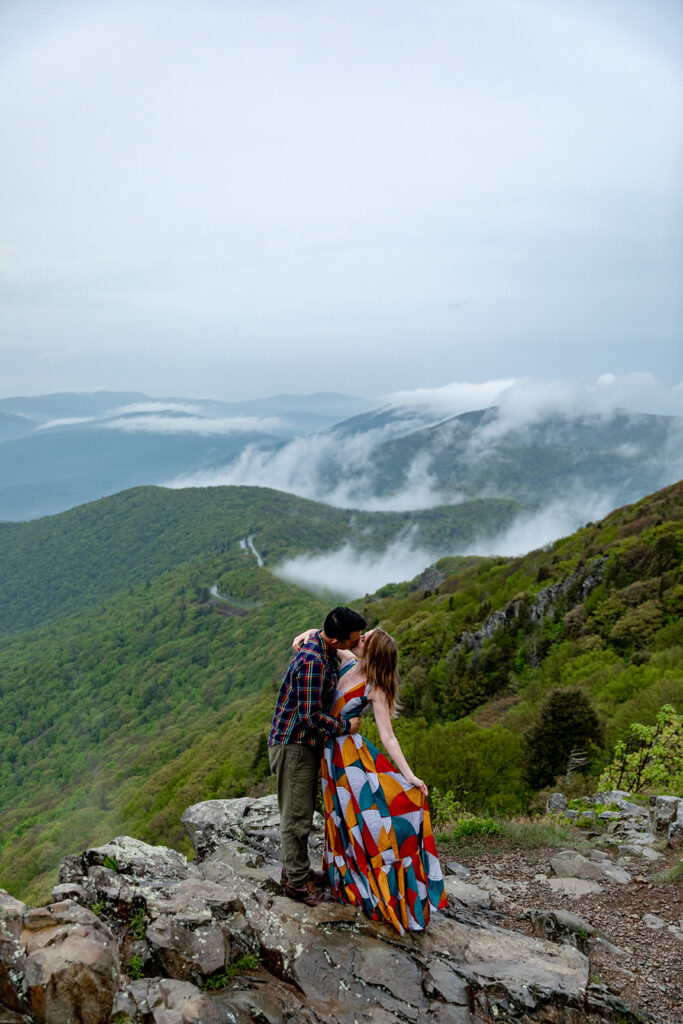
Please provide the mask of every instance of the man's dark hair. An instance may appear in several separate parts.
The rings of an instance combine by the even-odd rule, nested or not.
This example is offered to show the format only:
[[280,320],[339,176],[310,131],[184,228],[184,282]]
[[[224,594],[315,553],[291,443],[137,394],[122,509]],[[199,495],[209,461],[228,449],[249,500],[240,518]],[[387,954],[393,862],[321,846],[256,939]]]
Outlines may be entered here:
[[363,630],[366,625],[366,621],[360,614],[345,606],[335,607],[327,616],[323,626],[325,635],[329,638],[345,642],[353,632]]

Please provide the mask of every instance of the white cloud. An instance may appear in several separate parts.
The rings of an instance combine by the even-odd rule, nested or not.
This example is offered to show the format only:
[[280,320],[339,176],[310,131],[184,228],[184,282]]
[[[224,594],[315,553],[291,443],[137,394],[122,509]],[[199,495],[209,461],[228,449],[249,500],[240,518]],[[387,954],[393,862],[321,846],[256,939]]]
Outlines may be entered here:
[[[440,502],[435,493],[436,482],[429,470],[429,458],[421,452],[409,465],[405,483],[395,492],[376,495],[371,452],[376,446],[397,433],[397,425],[393,423],[385,427],[347,436],[324,432],[294,439],[274,452],[261,449],[256,445],[247,446],[234,461],[221,469],[184,475],[166,483],[170,488],[233,485],[266,486],[342,508],[361,508],[367,511],[396,511],[429,508]],[[332,465],[342,467],[330,484],[323,475],[326,467]],[[462,500],[458,494],[448,498],[453,503]],[[410,419],[406,421],[407,429],[416,424]]]
[[462,381],[457,381],[435,388],[421,388],[396,392],[385,396],[384,401],[400,407],[408,407],[415,406],[432,411],[444,417],[487,408],[496,404],[502,394],[516,383],[513,379],[501,379],[478,383]]
[[683,414],[683,395],[678,395],[676,389],[664,386],[650,373],[634,373],[620,376],[605,374],[592,383],[581,383],[562,380],[539,380],[531,378],[517,380],[499,396],[497,418],[482,427],[475,437],[475,448],[479,450],[511,431],[520,430],[552,417],[609,420],[620,411],[635,413],[649,412],[659,414],[667,412]]
[[[396,491],[379,495],[373,493],[372,459],[368,460],[361,475],[341,482],[331,496],[330,503],[340,507],[360,507],[365,511],[410,511],[430,508],[446,502],[440,491],[438,482],[431,471],[431,456],[426,453],[419,453],[408,466],[404,482]],[[464,499],[461,493],[448,492],[447,504],[459,504]]]
[[555,501],[536,512],[520,516],[506,529],[493,537],[481,538],[461,549],[456,553],[486,556],[520,556],[571,534],[587,522],[601,519],[613,509],[614,505],[609,495],[598,496],[587,493],[575,493],[565,499]]
[[555,379],[517,378],[494,380],[478,383],[458,381],[433,389],[423,388],[393,393],[385,399],[400,407],[418,407],[436,412],[445,417],[496,406],[498,410],[497,420],[489,424],[484,435],[489,437],[526,426],[550,416],[584,416],[611,417],[619,410],[676,415],[683,415],[683,383],[672,386],[663,385],[652,373],[632,373],[620,375],[605,373],[594,381],[582,382]]
[[118,418],[102,422],[97,425],[103,428],[120,430],[126,432],[139,432],[169,434],[191,433],[201,435],[244,433],[252,432],[261,433],[275,432],[281,430],[283,426],[282,421],[276,418],[239,417],[223,418],[204,418],[184,416],[143,415],[130,418]]
[[134,403],[116,408],[110,411],[109,415],[114,416],[120,416],[130,414],[164,412],[174,412],[185,413],[189,415],[197,415],[201,413],[201,406],[187,403],[161,402],[151,401],[153,402],[146,402]]
[[327,500],[321,489],[319,463],[333,451],[333,445],[325,434],[302,438],[296,438],[275,453],[263,450],[253,445],[247,446],[236,459],[227,466],[215,471],[187,474],[168,482],[166,486],[173,488],[183,487],[244,485],[251,486],[266,486],[296,494],[302,497],[311,497],[317,493],[317,500]]
[[425,550],[412,547],[408,536],[391,543],[381,554],[371,554],[359,551],[351,544],[323,555],[308,556],[301,555],[287,561],[274,570],[275,574],[287,581],[317,592],[325,592],[351,599],[373,592],[388,583],[411,579],[434,561],[434,555]]
[[46,430],[58,427],[80,424],[80,423],[93,422],[93,417],[73,417],[69,418],[54,419],[36,427],[36,430]]
[[544,547],[574,532],[588,521],[603,519],[613,508],[609,496],[597,496],[585,492],[575,494],[568,500],[554,502],[534,513],[521,515],[506,529],[495,535],[481,537],[470,543],[428,551],[416,542],[416,528],[407,530],[380,554],[361,551],[352,543],[322,555],[300,555],[285,562],[272,571],[281,578],[310,590],[352,599],[374,592],[386,584],[410,580],[441,557],[459,555],[500,556],[520,556],[540,547]]
[[428,550],[416,544],[416,529],[407,530],[380,554],[360,551],[351,543],[322,555],[301,555],[288,560],[272,571],[281,578],[309,590],[352,599],[374,592],[386,584],[410,580],[441,557],[459,555],[500,556],[519,557],[532,550],[550,545],[557,540],[574,532],[587,522],[601,519],[611,511],[613,506],[608,496],[597,496],[587,493],[577,493],[568,500],[554,502],[534,513],[522,515],[506,529],[495,535],[478,539],[470,543],[440,550]]

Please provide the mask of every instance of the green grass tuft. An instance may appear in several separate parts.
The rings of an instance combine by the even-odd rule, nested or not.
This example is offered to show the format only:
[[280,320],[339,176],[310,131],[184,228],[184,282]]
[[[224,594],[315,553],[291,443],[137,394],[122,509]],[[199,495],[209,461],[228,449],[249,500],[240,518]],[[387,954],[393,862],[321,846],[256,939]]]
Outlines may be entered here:
[[565,824],[555,816],[549,815],[539,820],[521,816],[508,818],[469,815],[450,822],[448,827],[436,832],[437,842],[443,846],[456,846],[462,852],[477,854],[485,846],[489,848],[496,845],[507,848],[559,847],[574,843],[575,835],[569,821]]
[[224,971],[218,972],[206,978],[200,985],[200,989],[204,991],[214,991],[224,988],[238,976],[257,967],[259,963],[259,957],[253,954],[247,954],[227,966]]
[[564,846],[571,842],[573,837],[571,825],[558,822],[552,815],[541,819],[533,819],[520,817],[499,821],[502,836],[516,846],[527,847],[531,848],[541,846]]
[[672,867],[657,873],[652,876],[652,880],[659,882],[673,882],[683,880],[683,858],[678,863]]
[[138,980],[142,978],[144,974],[144,962],[142,956],[139,954],[134,954],[126,965],[126,971],[129,977],[134,980]]

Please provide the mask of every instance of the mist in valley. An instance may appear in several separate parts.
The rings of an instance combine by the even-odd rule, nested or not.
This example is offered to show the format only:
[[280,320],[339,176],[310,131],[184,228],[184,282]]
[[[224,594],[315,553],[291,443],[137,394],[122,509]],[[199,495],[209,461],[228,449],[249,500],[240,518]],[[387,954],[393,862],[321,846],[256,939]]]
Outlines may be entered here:
[[587,522],[600,520],[614,509],[610,499],[587,494],[571,495],[566,501],[554,502],[535,512],[521,516],[507,529],[495,535],[481,537],[470,543],[449,548],[429,550],[416,541],[415,531],[408,531],[379,554],[350,543],[323,555],[300,555],[281,564],[274,571],[280,578],[314,592],[351,600],[373,593],[388,584],[410,580],[444,556],[473,555],[484,557],[521,556],[536,548],[550,547],[557,540],[572,533]]
[[[466,452],[472,464],[485,462],[499,455],[500,445],[512,437],[522,440],[544,423],[546,437],[565,431],[572,423],[600,427],[626,421],[637,429],[646,407],[671,414],[663,446],[654,452],[644,443],[616,442],[608,458],[624,466],[619,486],[592,487],[575,480],[561,494],[537,503],[537,509],[522,511],[510,526],[494,535],[483,534],[467,545],[427,549],[413,535],[405,535],[380,554],[365,552],[360,545],[347,544],[324,555],[298,556],[276,569],[283,578],[306,588],[355,599],[389,584],[409,580],[439,558],[447,555],[516,556],[554,543],[588,522],[598,520],[623,503],[632,484],[635,492],[627,500],[638,500],[637,482],[630,480],[631,465],[646,464],[653,468],[654,490],[683,476],[683,427],[679,417],[683,396],[681,387],[666,388],[647,374],[617,378],[609,374],[584,388],[561,381],[491,381],[482,385],[455,384],[393,395],[398,408],[406,410],[409,424],[413,406],[432,414],[436,423],[452,423],[452,417],[471,410],[484,397],[497,400],[496,413],[469,436]],[[436,479],[431,467],[439,451],[418,454],[404,475],[402,487],[385,496],[373,495],[373,437],[342,439],[341,454],[333,436],[321,436],[306,449],[303,439],[272,455],[247,450],[228,472],[230,481],[253,479],[250,474],[274,471],[282,486],[306,497],[336,505],[360,507],[369,510],[425,509],[444,503],[462,503],[466,498],[456,479],[449,495]],[[323,494],[318,483],[320,466],[333,459],[347,464],[350,477],[341,479]],[[480,497],[492,497],[502,493],[494,476]]]
[[[683,476],[683,420],[675,414],[683,411],[683,388],[667,388],[648,373],[622,376],[606,375],[586,385],[563,381],[497,380],[481,383],[456,382],[436,389],[419,389],[392,394],[381,408],[392,412],[387,424],[362,431],[334,428],[285,443],[277,451],[250,444],[227,466],[172,481],[170,486],[265,485],[335,506],[370,511],[407,511],[459,504],[474,498],[521,497],[535,507],[523,509],[510,527],[493,535],[482,530],[477,538],[463,546],[426,547],[415,533],[405,534],[380,554],[351,543],[322,555],[300,555],[277,568],[278,575],[307,588],[352,598],[412,577],[439,558],[449,555],[515,556],[551,543],[623,504],[643,496],[643,472],[650,491],[667,485]],[[506,459],[525,446],[556,445],[561,453],[576,440],[578,430],[583,440],[597,434],[611,446],[593,453],[599,469],[604,459],[611,470],[596,482],[594,468],[583,476],[587,454],[573,451],[571,477],[553,482],[553,492],[533,490],[534,462],[527,464],[528,479],[514,479],[514,496],[499,475],[506,470]],[[406,452],[416,451],[406,462],[389,463],[395,476],[389,480],[385,468],[380,479],[378,467],[388,444],[395,444],[407,438]],[[452,457],[453,445],[458,443],[457,456],[462,477],[438,478],[435,467]],[[654,421],[664,441],[654,450],[647,440],[653,423],[643,409],[669,414],[670,419]],[[481,401],[493,401],[495,406],[472,427],[456,417],[482,411]],[[630,430],[637,441],[625,441],[625,430]],[[414,443],[415,438],[427,438],[425,446]]]

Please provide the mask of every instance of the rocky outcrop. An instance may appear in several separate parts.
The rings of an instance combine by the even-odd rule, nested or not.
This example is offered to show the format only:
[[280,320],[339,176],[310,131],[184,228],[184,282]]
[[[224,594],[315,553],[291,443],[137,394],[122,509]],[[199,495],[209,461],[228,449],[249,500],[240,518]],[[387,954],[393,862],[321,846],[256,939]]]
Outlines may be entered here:
[[194,984],[167,978],[144,979],[129,982],[117,993],[112,1010],[113,1022],[152,1021],[156,1024],[171,1024],[199,1022],[203,1024],[225,1024],[232,1019],[229,1014],[216,998],[198,989]]
[[55,1024],[72,1020],[98,1024],[109,1024],[115,992],[120,984],[117,950],[113,934],[92,911],[69,900],[41,908],[29,909],[0,890],[0,957],[0,1006],[23,1015],[22,1019],[41,1024]]
[[93,1024],[105,1024],[109,1021],[114,995],[119,987],[118,957],[112,934],[91,910],[68,900],[46,907],[29,910],[24,916],[24,928],[20,941],[26,956],[23,972],[26,995],[31,1015],[37,1024],[50,1024],[54,1021],[80,1018]]
[[591,858],[587,858],[573,850],[563,850],[550,859],[550,865],[555,875],[559,878],[578,878],[599,881],[609,881],[624,884],[630,881],[631,877],[628,872],[618,865],[613,864],[607,855],[598,851],[592,851]]
[[[466,870],[454,862],[446,879],[449,909],[434,916],[426,933],[400,936],[388,926],[370,921],[354,908],[330,902],[309,909],[282,896],[279,881],[281,866],[277,856],[278,820],[275,797],[211,802],[190,807],[183,817],[197,857],[191,862],[176,852],[124,836],[63,861],[52,905],[32,910],[0,892],[0,1020],[44,1024],[132,1022],[136,1024],[250,1024],[255,1021],[339,1024],[409,1022],[436,1024],[475,1024],[476,1020],[513,1019],[523,1023],[581,1024],[604,994],[590,989],[587,958],[579,941],[558,941],[558,937],[590,935],[589,929],[552,910],[538,910],[533,936],[501,925],[498,909],[509,901],[505,883],[482,874],[476,886],[462,880]],[[604,864],[583,858],[599,878],[618,885]],[[617,1019],[615,1008],[605,1003],[602,1020]],[[570,858],[559,855],[559,865],[567,865]]]
[[0,890],[0,1007],[4,1007],[11,1011],[23,1011],[28,1009],[25,988],[19,967],[24,958],[20,940],[23,928],[23,918],[27,908],[21,901],[15,899],[3,890]]
[[554,619],[559,607],[563,610],[582,602],[601,581],[604,574],[606,558],[595,558],[589,565],[570,574],[563,580],[542,589],[531,598],[525,599],[517,598],[505,605],[503,609],[491,613],[477,631],[464,631],[453,651],[463,648],[468,651],[481,648],[483,642],[491,638],[501,629],[513,626],[517,628],[522,624],[541,625],[546,618]]
[[666,832],[669,845],[677,849],[683,847],[683,798],[670,795],[662,795],[650,798],[649,815],[650,828],[653,833]]
[[[650,798],[648,807],[636,803],[628,791],[612,790],[587,796],[576,802],[581,809],[569,808],[567,798],[561,793],[554,793],[546,800],[546,812],[562,814],[582,827],[606,828],[608,843],[618,848],[623,864],[628,864],[631,858],[638,857],[653,861],[661,858],[662,854],[654,849],[654,845],[662,835],[666,835],[667,845],[674,849],[683,848],[683,798],[671,795],[658,795]],[[600,812],[591,810],[591,805],[610,807]]]
[[447,575],[433,566],[429,566],[420,574],[419,581],[419,589],[431,591],[435,590],[446,580]]

